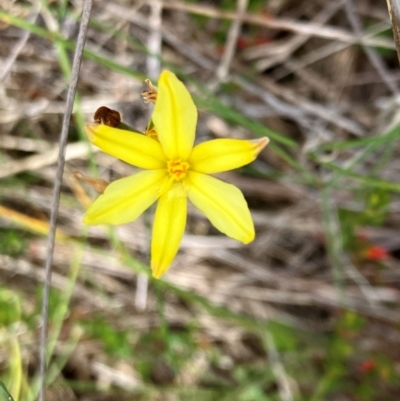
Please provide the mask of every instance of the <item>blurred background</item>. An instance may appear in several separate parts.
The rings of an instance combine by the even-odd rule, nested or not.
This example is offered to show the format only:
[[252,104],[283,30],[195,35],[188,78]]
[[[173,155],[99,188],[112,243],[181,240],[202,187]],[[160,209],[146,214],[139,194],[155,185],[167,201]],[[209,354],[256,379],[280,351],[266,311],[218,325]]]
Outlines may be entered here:
[[[114,401],[132,400],[343,401],[395,401],[400,399],[400,162],[399,65],[386,3],[372,0],[298,0],[176,1],[94,0],[69,137],[54,256],[48,344],[47,400]],[[34,400],[37,394],[40,316],[51,199],[58,155],[58,142],[83,0],[0,1],[0,379],[16,401]],[[269,137],[272,141],[252,165],[219,176],[245,193],[258,231],[254,243],[244,246],[218,233],[198,211],[191,207],[181,250],[169,272],[159,281],[150,278],[148,266],[152,210],[133,223],[118,227],[84,227],[82,213],[97,195],[91,186],[74,176],[75,172],[109,181],[134,173],[134,168],[89,146],[82,129],[101,105],[120,111],[123,121],[143,132],[152,110],[140,97],[146,76],[155,82],[164,67],[176,72],[192,93],[200,112],[196,139]],[[0,387],[0,400],[8,399]]]

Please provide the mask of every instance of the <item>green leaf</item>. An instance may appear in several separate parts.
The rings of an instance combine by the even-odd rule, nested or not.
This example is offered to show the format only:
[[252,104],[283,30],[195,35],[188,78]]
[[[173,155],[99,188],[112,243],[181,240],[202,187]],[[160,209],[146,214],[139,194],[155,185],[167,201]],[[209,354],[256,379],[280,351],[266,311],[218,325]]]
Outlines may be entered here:
[[14,400],[8,391],[6,387],[2,381],[0,379],[0,401],[14,401]]

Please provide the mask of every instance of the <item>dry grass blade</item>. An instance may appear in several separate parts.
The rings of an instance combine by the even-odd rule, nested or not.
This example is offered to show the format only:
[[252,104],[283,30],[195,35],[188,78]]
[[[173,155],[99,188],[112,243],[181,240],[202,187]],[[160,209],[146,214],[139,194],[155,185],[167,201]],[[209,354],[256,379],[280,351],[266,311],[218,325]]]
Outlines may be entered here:
[[387,3],[390,17],[392,25],[395,42],[398,56],[400,62],[400,1],[398,0],[387,0]]
[[[9,177],[16,174],[27,171],[34,171],[57,162],[61,149],[60,147],[56,146],[50,149],[28,157],[21,159],[4,163],[3,168],[0,172],[0,178]],[[69,160],[87,156],[91,151],[88,145],[80,142],[68,145],[65,150],[65,160]]]
[[[28,31],[23,31],[20,39],[7,59],[4,63],[2,70],[0,74],[0,83],[3,83],[4,81],[7,77],[13,64],[21,51],[24,47],[28,40],[30,36],[30,32]],[[29,20],[34,24],[36,20],[39,13],[40,12],[36,12],[32,18]]]
[[248,0],[238,0],[237,5],[237,10],[238,18],[234,20],[230,28],[228,33],[223,56],[219,65],[216,72],[216,76],[217,80],[216,85],[220,84],[220,83],[225,81],[229,73],[230,66],[232,62],[238,37],[240,33],[241,27],[241,23],[240,16],[246,11],[248,4]]
[[[397,93],[397,84],[390,79],[390,74],[386,68],[384,63],[378,54],[374,49],[364,46],[364,50],[366,53],[371,63],[374,67],[380,76],[382,80],[392,92],[395,96]],[[345,3],[344,8],[348,19],[355,33],[360,37],[365,36],[365,34],[362,29],[362,25],[357,13],[356,8],[352,0],[349,0]]]
[[162,4],[166,8],[181,10],[201,15],[219,19],[230,19],[235,20],[239,18],[244,22],[267,27],[272,29],[283,30],[300,34],[308,35],[327,39],[336,40],[351,44],[360,43],[370,46],[379,46],[385,48],[393,48],[393,43],[385,39],[370,37],[369,35],[363,38],[358,38],[350,33],[343,30],[318,24],[297,22],[297,21],[280,18],[273,18],[246,13],[242,15],[232,12],[221,11],[214,7],[191,4],[175,1],[165,2]]

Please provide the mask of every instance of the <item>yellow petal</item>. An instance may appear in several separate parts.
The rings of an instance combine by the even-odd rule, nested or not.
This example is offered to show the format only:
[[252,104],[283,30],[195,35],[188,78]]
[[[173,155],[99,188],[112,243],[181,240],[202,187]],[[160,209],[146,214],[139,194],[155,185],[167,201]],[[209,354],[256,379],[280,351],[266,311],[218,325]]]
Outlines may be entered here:
[[208,141],[195,146],[188,161],[192,169],[197,172],[207,174],[212,174],[230,170],[241,167],[254,161],[257,156],[264,147],[268,144],[269,139],[266,137],[260,139],[254,140],[226,139],[217,139]]
[[167,178],[167,174],[165,170],[152,170],[150,171],[143,171],[131,176],[117,180],[107,186],[104,194],[100,195],[88,209],[85,214],[83,223],[88,225],[109,224],[122,224],[133,221],[137,218],[152,204],[157,200],[160,195],[160,188],[164,185]]
[[163,71],[160,76],[158,83],[158,93],[156,103],[152,117],[159,140],[166,156],[170,160],[187,160],[193,147],[194,140],[197,121],[197,110],[191,96],[182,82],[170,71]]
[[254,239],[255,234],[253,221],[246,201],[241,191],[236,187],[230,184],[225,183],[218,179],[207,175],[194,172],[189,172],[185,182],[187,192],[189,199],[198,209],[202,211],[216,228],[228,236],[246,244],[250,242]]
[[101,124],[85,124],[85,131],[89,141],[105,152],[132,165],[146,169],[159,169],[166,168],[166,161],[160,143],[153,139],[141,134],[129,131],[111,127]]
[[177,183],[170,191],[160,197],[155,214],[151,248],[151,266],[154,277],[158,278],[167,271],[176,255],[185,230],[187,213],[187,201],[186,194],[181,183]]

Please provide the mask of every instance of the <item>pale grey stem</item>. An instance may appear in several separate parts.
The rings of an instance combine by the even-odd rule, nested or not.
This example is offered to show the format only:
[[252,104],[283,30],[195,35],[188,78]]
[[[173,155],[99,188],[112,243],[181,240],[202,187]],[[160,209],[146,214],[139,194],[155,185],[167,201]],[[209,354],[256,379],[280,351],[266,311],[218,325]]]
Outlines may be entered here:
[[85,0],[77,43],[73,61],[71,78],[67,94],[66,104],[66,108],[63,120],[59,143],[59,154],[55,180],[51,208],[50,227],[47,245],[47,253],[45,267],[45,279],[42,306],[42,323],[40,337],[40,358],[39,377],[40,381],[39,386],[39,401],[44,401],[45,397],[46,352],[48,313],[48,306],[51,282],[52,266],[54,250],[56,226],[56,222],[58,213],[62,179],[65,162],[65,157],[70,120],[72,112],[74,100],[82,57],[93,0]]
[[[148,27],[149,25],[150,30],[147,42],[147,46],[150,54],[147,58],[147,74],[150,79],[157,79],[160,72],[160,61],[158,57],[161,51],[162,39],[161,25],[162,23],[162,5],[161,0],[150,4],[150,13]],[[147,305],[148,283],[148,276],[144,274],[139,274],[138,277],[136,290],[135,305],[138,310],[145,310]],[[151,228],[150,217],[147,212],[145,216],[146,220],[146,230],[150,235]],[[150,239],[149,237],[148,246],[148,250],[150,250]]]
[[160,72],[160,61],[158,57],[161,51],[162,37],[161,27],[162,21],[162,1],[151,3],[150,9],[149,26],[150,30],[148,38],[147,45],[150,54],[147,58],[147,73],[149,78],[156,80]]

